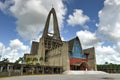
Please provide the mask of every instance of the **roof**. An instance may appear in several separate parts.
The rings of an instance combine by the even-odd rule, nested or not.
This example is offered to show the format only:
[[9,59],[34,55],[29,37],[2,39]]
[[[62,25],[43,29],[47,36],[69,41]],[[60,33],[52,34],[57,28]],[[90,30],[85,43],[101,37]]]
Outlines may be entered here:
[[72,51],[74,42],[75,37],[74,39],[73,39],[69,41],[68,42],[69,47],[69,51]]
[[30,54],[37,55],[38,54],[39,42],[37,42],[33,41],[32,44]]
[[69,41],[68,40],[69,50],[70,51],[74,50],[73,49],[74,41],[77,40],[79,41],[79,44],[82,51],[82,49],[81,44],[79,39],[80,38],[76,37],[74,38]]

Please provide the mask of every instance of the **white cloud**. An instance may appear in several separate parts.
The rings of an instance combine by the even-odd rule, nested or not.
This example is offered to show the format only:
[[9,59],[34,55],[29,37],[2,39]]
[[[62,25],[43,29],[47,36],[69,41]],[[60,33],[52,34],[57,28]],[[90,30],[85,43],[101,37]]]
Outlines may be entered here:
[[76,34],[79,38],[83,47],[83,48],[87,48],[91,46],[96,46],[100,44],[101,44],[101,39],[99,39],[96,35],[96,33],[93,33],[89,31],[85,30],[86,31],[78,31]]
[[[107,39],[107,41],[111,42],[111,41],[117,43],[112,46],[106,46],[102,45],[98,46],[95,48],[96,54],[97,63],[100,64],[104,64],[106,62],[117,64],[120,64],[120,49],[119,51],[120,47],[120,30],[119,32],[120,28],[120,0],[105,0],[104,2],[104,6],[102,10],[100,11],[99,12],[99,22],[100,20],[99,24],[96,24],[98,28],[99,33],[102,34],[102,39],[105,40]],[[114,43],[110,43],[112,44]]]
[[4,45],[0,42],[0,61],[1,59],[3,54],[2,54],[4,49]]
[[83,26],[86,22],[90,20],[88,16],[83,14],[83,11],[80,9],[75,9],[72,15],[69,15],[69,17],[67,21],[69,25],[75,26],[76,25],[82,25]]
[[4,47],[2,43],[0,41],[0,50]]
[[106,0],[104,3],[104,7],[103,8],[99,13],[99,21],[100,19],[98,30],[100,33],[104,35],[104,37],[110,41],[119,42],[120,40],[120,34],[119,36],[120,32],[119,29],[120,31],[120,0]]
[[61,40],[64,41],[65,41],[64,37],[61,37]]
[[23,51],[27,51],[28,47],[28,46],[23,45],[23,44],[20,40],[16,39],[12,40],[10,42],[10,48],[13,49],[17,49],[18,51],[18,49]]
[[21,36],[26,39],[30,39],[30,40],[35,38],[40,34],[38,33],[42,32],[44,27],[47,16],[49,12],[52,7],[52,4],[54,4],[53,6],[55,9],[57,14],[59,26],[61,29],[63,26],[63,22],[64,16],[66,13],[66,9],[63,4],[62,1],[63,0],[47,0],[49,1],[41,0],[14,0],[14,4],[15,5],[11,6],[10,11],[12,12],[13,16],[15,16],[17,19],[17,30],[20,36]]
[[117,44],[113,46],[114,50],[116,50],[120,55],[120,42],[117,43]]
[[5,47],[5,45],[1,43],[0,44],[0,50],[1,54],[0,55],[1,55],[3,60],[3,58],[7,58],[12,62],[13,62],[19,58],[19,57],[23,57],[24,53],[29,52],[30,48],[29,50],[29,46],[24,45],[19,39],[13,39],[15,40],[11,40],[8,47]]
[[93,33],[89,31],[85,30],[86,31],[78,31],[76,34],[79,38],[81,42],[83,49],[91,47],[95,46],[93,47],[95,47],[95,51],[97,64],[104,64],[106,62],[116,64],[120,64],[120,43],[115,44],[112,46],[105,46],[103,45],[104,41],[101,40],[98,35],[95,34],[97,33]]
[[[116,64],[120,64],[120,55],[118,51],[113,48],[115,47],[107,46],[102,46],[104,47],[100,46],[95,48],[96,54],[97,63],[100,64],[104,64],[106,62]],[[117,46],[116,45],[116,47],[117,47]]]
[[2,11],[3,7],[4,7],[2,2],[0,2],[0,8]]
[[[4,58],[9,58],[7,59],[11,62],[15,62],[15,60],[19,59],[20,55],[19,57],[19,54],[17,50],[13,50],[9,48],[10,49],[9,51],[8,49],[9,53],[6,51],[7,52],[4,56]],[[22,57],[22,56],[21,55],[21,57]]]
[[13,5],[13,1],[11,0],[6,0],[5,2],[1,2],[0,0],[0,10],[4,12],[4,13],[8,13],[9,12],[8,8],[9,8],[12,3]]
[[83,27],[85,30],[89,30],[89,26],[88,25],[84,25]]
[[[41,31],[42,33],[45,23],[46,19],[51,8],[52,8],[52,4],[54,4],[53,7],[55,8],[57,15],[59,26],[61,30],[63,26],[63,23],[64,17],[66,13],[66,9],[64,5],[63,4],[62,0],[46,0],[48,1],[42,0],[6,0],[4,3],[0,2],[0,10],[4,11],[2,12],[7,12],[9,11],[13,16],[17,18],[16,25],[17,23],[17,30],[18,34],[24,38],[25,39],[31,40],[36,38],[39,34]],[[50,29],[52,29],[51,27]]]
[[[17,30],[20,36],[21,35],[23,38],[28,39],[33,39],[39,41],[38,35],[39,37],[39,32],[43,31],[44,25],[48,14],[52,6],[52,3],[56,11],[60,28],[64,27],[63,26],[63,22],[64,16],[66,13],[66,9],[62,2],[62,0],[47,0],[49,1],[41,0],[6,0],[5,3],[0,2],[0,10],[6,13],[9,10],[12,14],[14,16],[17,18]],[[99,16],[100,22],[97,24],[96,24],[98,27],[98,31],[106,37],[103,38],[106,38],[111,41],[117,41],[117,44],[113,46],[103,46],[101,41],[100,38],[98,38],[97,34],[86,30],[84,31],[79,31],[75,34],[80,38],[82,45],[83,48],[87,48],[93,46],[95,46],[96,55],[97,63],[100,64],[104,64],[105,62],[114,63],[120,64],[120,37],[119,33],[120,35],[119,29],[120,31],[120,0],[105,0],[103,9],[99,12]],[[10,41],[9,47],[6,47],[4,44],[0,43],[0,55],[2,55],[2,58],[7,57],[5,58],[9,58],[10,61],[14,61],[19,58],[17,57],[23,56],[23,54],[30,51],[28,46],[24,45],[20,40],[16,39]],[[74,14],[69,15],[68,21],[67,19],[68,24],[73,26],[78,25],[82,26],[87,29],[89,29],[89,28],[85,23],[90,20],[88,16],[83,14],[83,11],[79,9],[75,9],[73,13]],[[13,4],[13,5],[10,6],[10,4]],[[64,40],[64,38],[61,39]]]

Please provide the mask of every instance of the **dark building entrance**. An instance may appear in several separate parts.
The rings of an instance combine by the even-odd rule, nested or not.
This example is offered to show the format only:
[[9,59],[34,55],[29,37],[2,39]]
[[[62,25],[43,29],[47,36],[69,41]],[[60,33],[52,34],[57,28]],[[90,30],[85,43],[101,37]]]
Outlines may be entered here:
[[70,65],[70,69],[73,70],[88,70],[89,68],[87,63],[85,62],[81,62],[83,63],[75,63],[74,65]]

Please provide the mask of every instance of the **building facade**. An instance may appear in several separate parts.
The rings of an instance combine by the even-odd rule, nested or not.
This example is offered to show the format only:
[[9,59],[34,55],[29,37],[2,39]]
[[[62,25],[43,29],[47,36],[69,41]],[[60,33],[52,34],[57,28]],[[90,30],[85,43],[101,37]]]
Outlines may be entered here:
[[[36,58],[36,60],[35,62],[31,61],[28,62],[36,64],[38,63],[39,64],[47,66],[61,66],[63,67],[63,71],[70,70],[87,70],[85,69],[93,70],[97,70],[96,67],[96,63],[95,52],[94,47],[87,49],[83,50],[79,39],[80,38],[76,37],[68,41],[62,41],[60,35],[58,24],[56,13],[54,8],[52,8],[49,13],[47,19],[43,33],[42,37],[40,38],[39,42],[34,42],[33,40],[31,49],[30,54],[26,54],[24,55],[25,61],[29,58],[33,58],[32,59]],[[49,29],[50,17],[53,16],[53,33],[49,33]]]

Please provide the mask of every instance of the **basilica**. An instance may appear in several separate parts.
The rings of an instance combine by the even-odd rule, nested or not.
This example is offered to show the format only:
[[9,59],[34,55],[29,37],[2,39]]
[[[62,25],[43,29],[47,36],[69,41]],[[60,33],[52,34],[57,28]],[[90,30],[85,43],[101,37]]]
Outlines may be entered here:
[[[39,42],[37,42],[33,41],[32,44],[30,54],[25,54],[24,57],[25,61],[29,58],[34,59],[36,58],[38,60],[34,61],[24,62],[27,64],[30,63],[34,64],[38,64],[46,66],[50,66],[54,67],[55,66],[59,66],[63,68],[63,71],[72,70],[97,70],[96,66],[96,62],[95,51],[94,47],[93,47],[83,50],[81,44],[80,39],[77,37],[74,38],[68,41],[63,41],[61,40],[59,28],[58,23],[57,16],[54,8],[52,8],[49,13],[45,24],[44,30],[42,36],[39,40]],[[49,33],[49,29],[50,19],[51,16],[53,16],[53,33]]]

